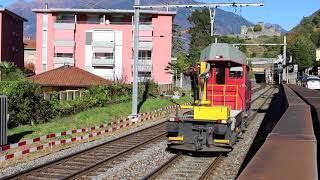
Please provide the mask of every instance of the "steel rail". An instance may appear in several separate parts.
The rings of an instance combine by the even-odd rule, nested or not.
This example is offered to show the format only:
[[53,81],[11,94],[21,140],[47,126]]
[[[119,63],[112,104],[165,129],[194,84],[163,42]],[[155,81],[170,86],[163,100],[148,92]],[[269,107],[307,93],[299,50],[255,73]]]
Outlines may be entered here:
[[[74,153],[64,157],[62,157],[50,162],[48,162],[39,166],[34,167],[11,175],[0,178],[0,180],[9,179],[17,179],[22,178],[23,180],[26,176],[39,171],[40,170],[50,166],[59,163],[57,162],[62,162],[72,158],[76,157],[80,155],[88,152],[93,151],[98,148],[120,140],[131,136],[136,135],[143,132],[156,127],[160,126],[160,127],[164,125],[167,122],[163,122],[151,126],[147,128],[122,136],[112,140],[90,148]],[[160,135],[163,136],[163,133]]]
[[210,175],[212,172],[223,159],[223,155],[219,155],[210,165],[204,172],[198,180],[203,180],[208,179]]
[[168,169],[168,168],[176,162],[180,160],[183,156],[181,152],[178,153],[172,157],[167,161],[156,169],[147,175],[142,178],[141,180],[155,179],[157,177],[163,172]]
[[82,170],[75,173],[71,174],[63,179],[75,179],[78,177],[80,177],[85,174],[89,172],[93,169],[97,169],[98,168],[102,165],[110,161],[114,161],[114,160],[135,150],[140,148],[149,143],[155,141],[155,140],[160,138],[165,137],[166,133],[166,132],[163,133],[151,139],[149,139],[131,148],[125,150],[104,160],[102,160]]

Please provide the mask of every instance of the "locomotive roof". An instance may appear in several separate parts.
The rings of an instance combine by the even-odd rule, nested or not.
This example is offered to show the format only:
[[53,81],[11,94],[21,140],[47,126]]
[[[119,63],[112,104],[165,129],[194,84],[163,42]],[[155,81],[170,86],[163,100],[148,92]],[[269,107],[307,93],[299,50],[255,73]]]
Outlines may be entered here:
[[229,44],[225,43],[213,43],[203,50],[201,54],[201,61],[231,61],[240,64],[247,64],[246,58],[245,54],[241,52],[241,51]]

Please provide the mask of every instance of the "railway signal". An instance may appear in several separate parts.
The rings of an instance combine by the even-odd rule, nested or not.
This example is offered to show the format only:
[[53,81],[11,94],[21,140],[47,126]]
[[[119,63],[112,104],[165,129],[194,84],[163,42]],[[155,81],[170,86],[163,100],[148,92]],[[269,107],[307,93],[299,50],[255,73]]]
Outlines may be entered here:
[[209,8],[210,12],[211,30],[211,34],[213,37],[214,33],[214,25],[216,10],[216,8],[221,7],[251,7],[249,6],[257,7],[264,6],[264,2],[250,2],[246,3],[228,2],[214,3],[192,4],[176,4],[154,5],[140,5],[140,0],[135,0],[134,7],[134,51],[133,74],[133,84],[132,107],[132,113],[130,117],[135,122],[138,118],[138,63],[139,41],[139,30],[140,10],[143,9],[165,9],[169,12],[169,8]]

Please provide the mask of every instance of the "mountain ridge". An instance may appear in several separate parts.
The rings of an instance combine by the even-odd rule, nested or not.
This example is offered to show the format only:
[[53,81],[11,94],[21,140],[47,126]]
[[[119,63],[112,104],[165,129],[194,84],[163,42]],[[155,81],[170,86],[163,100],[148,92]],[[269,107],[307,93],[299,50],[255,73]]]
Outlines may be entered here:
[[[133,0],[102,0],[97,3],[93,0],[75,0],[71,1],[59,0],[33,0],[29,2],[22,0],[18,0],[6,8],[28,19],[28,22],[25,23],[24,29],[25,35],[34,38],[36,29],[36,18],[35,13],[32,12],[32,9],[40,8],[44,8],[46,2],[47,4],[48,2],[49,8],[81,8],[79,9],[88,8],[88,9],[95,8],[125,9],[132,9],[133,5]],[[240,25],[245,25],[250,26],[254,24],[237,14],[219,9],[218,8],[216,16],[216,21],[215,25],[217,34],[236,34],[240,33]],[[179,9],[175,18],[174,22],[182,27],[182,29],[188,29],[190,25],[187,19],[192,11],[189,9]],[[157,4],[166,4],[168,0],[141,0],[142,5]],[[196,4],[200,2],[194,0],[172,0],[169,4]]]

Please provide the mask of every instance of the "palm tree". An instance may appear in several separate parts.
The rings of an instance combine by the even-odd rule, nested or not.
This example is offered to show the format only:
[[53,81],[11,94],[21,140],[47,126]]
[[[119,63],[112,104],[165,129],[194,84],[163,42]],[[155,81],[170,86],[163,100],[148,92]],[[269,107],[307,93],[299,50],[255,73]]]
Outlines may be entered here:
[[10,62],[2,61],[4,62],[0,62],[1,79],[2,80],[8,80],[6,81],[15,80],[20,80],[25,78],[24,73],[14,64]]

